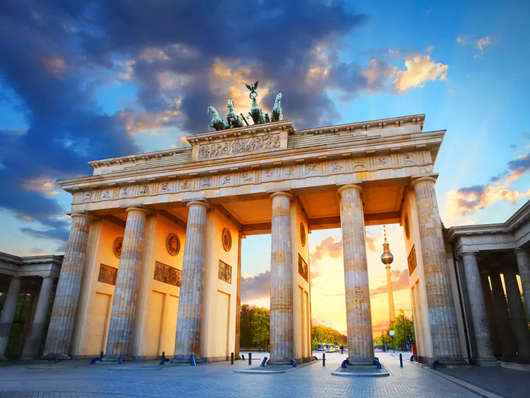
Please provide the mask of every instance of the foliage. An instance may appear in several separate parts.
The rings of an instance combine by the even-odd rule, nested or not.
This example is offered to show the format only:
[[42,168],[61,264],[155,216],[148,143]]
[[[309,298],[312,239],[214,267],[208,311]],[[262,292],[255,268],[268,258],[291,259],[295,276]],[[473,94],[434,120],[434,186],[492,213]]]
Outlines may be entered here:
[[336,330],[329,327],[318,325],[320,326],[312,326],[312,348],[315,349],[318,347],[318,344],[334,344],[346,346],[347,344],[347,337]]
[[258,347],[268,349],[270,334],[270,311],[266,308],[243,305],[242,304],[240,316],[240,347]]
[[[397,348],[405,348],[410,336],[413,343],[415,338],[414,335],[414,329],[412,320],[405,317],[405,316],[402,310],[395,319],[389,326],[386,332],[382,334],[376,338],[374,343],[377,347],[386,344],[387,347],[396,349]],[[392,344],[392,338],[389,334],[389,330],[394,330],[394,338]]]

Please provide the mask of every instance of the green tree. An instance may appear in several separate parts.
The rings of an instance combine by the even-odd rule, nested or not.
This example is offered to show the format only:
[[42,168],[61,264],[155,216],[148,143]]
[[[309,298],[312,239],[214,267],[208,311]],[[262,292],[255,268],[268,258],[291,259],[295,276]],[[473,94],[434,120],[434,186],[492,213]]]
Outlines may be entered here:
[[318,347],[318,344],[328,344],[347,345],[347,337],[335,329],[320,325],[312,327],[312,348],[315,349]]
[[[406,347],[406,344],[409,340],[410,335],[413,343],[415,338],[414,335],[414,331],[413,322],[404,315],[403,311],[400,311],[385,333],[377,337],[375,341],[375,345],[381,345],[386,342],[387,347],[390,347],[395,349],[398,348],[402,349]],[[392,343],[392,339],[388,332],[393,329],[394,331],[393,345]]]
[[240,346],[244,348],[255,348],[259,347],[264,349],[268,349],[270,334],[270,311],[266,308],[242,305],[240,315]]
[[252,333],[252,342],[253,346],[259,346],[257,347],[267,348],[269,344],[270,334],[270,312],[267,308],[255,307],[253,310],[253,314],[252,319],[250,324]]

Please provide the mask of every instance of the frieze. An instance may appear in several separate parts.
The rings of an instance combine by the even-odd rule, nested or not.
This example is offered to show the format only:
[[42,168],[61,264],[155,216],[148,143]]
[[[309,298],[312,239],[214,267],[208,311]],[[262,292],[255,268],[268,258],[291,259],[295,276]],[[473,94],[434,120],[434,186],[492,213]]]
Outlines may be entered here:
[[428,173],[432,172],[431,156],[428,150],[414,153],[396,153],[382,156],[374,155],[361,158],[356,158],[329,160],[323,160],[311,163],[307,162],[292,165],[281,165],[265,168],[231,172],[223,174],[191,177],[132,185],[132,184],[111,188],[103,188],[92,191],[82,191],[75,193],[73,203],[78,204],[118,199],[135,198],[145,196],[178,193],[257,184],[285,180],[293,180],[303,178],[325,176],[373,171],[398,167],[416,167],[415,173]]
[[283,149],[287,145],[282,145],[282,132],[267,132],[267,133],[248,136],[234,139],[219,141],[203,144],[198,144],[198,149],[196,159],[201,160],[214,159],[232,156],[236,155],[266,151]]

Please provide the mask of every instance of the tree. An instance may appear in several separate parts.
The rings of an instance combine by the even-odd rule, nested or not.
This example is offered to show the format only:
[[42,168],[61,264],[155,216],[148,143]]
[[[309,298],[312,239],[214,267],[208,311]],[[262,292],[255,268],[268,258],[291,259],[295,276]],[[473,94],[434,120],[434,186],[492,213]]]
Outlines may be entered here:
[[318,347],[318,344],[328,344],[347,345],[347,337],[336,330],[332,328],[320,325],[318,326],[312,326],[312,348],[315,349]]
[[270,334],[270,311],[266,308],[242,305],[240,315],[240,346],[246,348],[258,348],[268,349]]
[[[412,320],[406,318],[403,311],[400,311],[385,333],[379,336],[375,340],[375,345],[382,345],[386,343],[387,347],[396,348],[405,348],[406,344],[409,340],[409,336],[411,336],[413,342],[414,340],[414,329]],[[394,330],[393,345],[392,343],[392,339],[389,333],[390,330]]]

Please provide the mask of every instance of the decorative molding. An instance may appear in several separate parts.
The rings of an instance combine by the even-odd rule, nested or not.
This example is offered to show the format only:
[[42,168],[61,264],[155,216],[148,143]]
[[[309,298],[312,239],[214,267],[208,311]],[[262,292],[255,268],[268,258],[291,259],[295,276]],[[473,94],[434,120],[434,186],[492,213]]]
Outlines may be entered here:
[[238,186],[264,184],[271,182],[294,180],[317,177],[352,174],[360,181],[378,171],[389,169],[400,169],[412,166],[414,175],[418,175],[418,171],[428,174],[432,174],[432,165],[429,151],[414,152],[394,153],[387,156],[372,155],[361,158],[337,159],[326,159],[311,163],[302,162],[294,165],[278,165],[271,167],[257,169],[237,170],[211,175],[200,175],[179,179],[167,179],[163,181],[157,181],[141,183],[127,183],[109,188],[108,187],[87,191],[76,191],[73,195],[73,204],[89,203],[150,196],[223,188],[233,188]]

